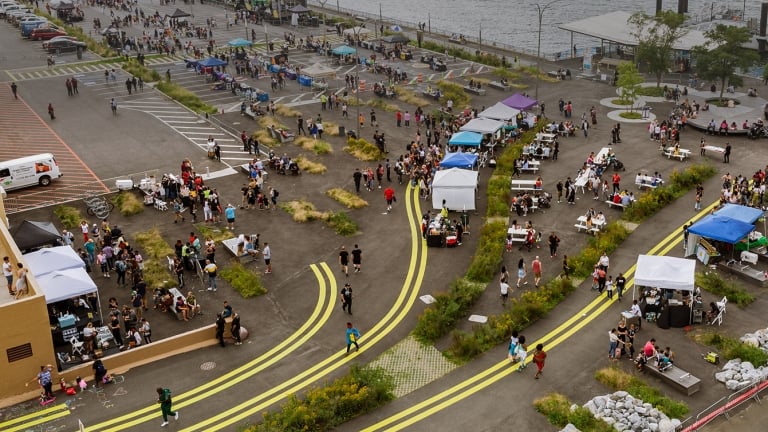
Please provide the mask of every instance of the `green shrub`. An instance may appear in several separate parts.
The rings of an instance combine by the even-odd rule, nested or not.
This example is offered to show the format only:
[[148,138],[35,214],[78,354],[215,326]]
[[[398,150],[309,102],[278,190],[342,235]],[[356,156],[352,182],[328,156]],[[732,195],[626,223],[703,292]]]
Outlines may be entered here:
[[500,269],[503,258],[503,254],[505,245],[504,241],[508,228],[506,221],[493,221],[485,224],[481,229],[478,247],[473,257],[466,275],[467,279],[474,282],[487,283],[493,279]]
[[489,217],[497,216],[504,217],[508,217],[510,210],[510,204],[511,176],[507,175],[493,175],[489,180],[487,188],[488,206],[486,215]]
[[134,192],[130,191],[123,191],[111,199],[122,216],[132,216],[143,212],[145,207],[143,202],[138,198]]
[[637,94],[638,96],[642,96],[663,97],[664,95],[664,91],[663,87],[649,86],[643,86],[638,89]]
[[461,109],[469,104],[471,99],[464,90],[462,85],[452,82],[442,80],[437,82],[437,86],[441,91],[442,95],[440,99],[441,104],[445,104],[449,100],[453,100],[453,106]]
[[326,191],[326,195],[330,197],[343,205],[348,208],[353,209],[359,209],[368,206],[368,202],[363,199],[358,195],[352,192],[346,190],[342,188],[333,188]]
[[358,226],[349,216],[346,212],[341,211],[339,212],[334,212],[328,213],[325,219],[326,223],[335,230],[336,234],[344,236],[352,236],[358,232]]
[[619,113],[619,116],[623,118],[628,119],[634,120],[642,118],[642,114],[638,112],[634,111],[626,111]]
[[204,223],[195,224],[195,228],[200,232],[202,238],[207,239],[211,239],[217,242],[221,242],[228,239],[232,238],[235,236],[233,232],[229,230],[216,227],[209,226]]
[[493,53],[479,51],[471,52],[455,45],[448,46],[427,40],[423,40],[421,46],[422,48],[439,53],[445,53],[450,57],[465,59],[495,67],[510,66],[510,61],[504,57],[500,57]]
[[346,147],[344,147],[344,151],[350,154],[361,161],[376,161],[381,160],[386,156],[379,149],[379,148],[362,138],[355,139],[351,138],[348,138]]
[[485,283],[479,283],[463,278],[458,278],[451,283],[448,292],[435,295],[435,303],[425,309],[424,313],[420,316],[414,332],[416,339],[424,343],[432,343],[450,331],[458,319],[462,318],[469,310],[472,305],[478,300],[485,290]]
[[54,214],[60,221],[62,225],[65,229],[71,230],[79,227],[82,220],[84,220],[82,215],[78,209],[74,207],[62,205],[58,205],[54,210]]
[[330,430],[360,415],[370,412],[394,399],[394,382],[384,369],[352,365],[348,374],[322,387],[311,387],[303,399],[294,394],[285,402],[277,412],[263,414],[263,423],[246,428],[246,432],[297,432]]
[[599,381],[608,387],[616,391],[626,391],[634,397],[649,403],[662,412],[671,418],[681,419],[688,413],[689,409],[686,403],[674,400],[665,396],[657,389],[647,384],[638,378],[623,371],[615,367],[607,367],[597,371],[595,377]]
[[571,406],[573,403],[568,400],[566,396],[558,393],[551,393],[544,397],[534,400],[534,407],[540,413],[545,415],[550,423],[561,428],[565,427],[569,423],[573,424],[579,431],[602,432],[613,432],[615,428],[604,421],[594,417],[588,409],[582,407],[578,407],[571,412]]
[[755,297],[744,289],[735,283],[723,280],[716,271],[709,271],[705,272],[697,272],[695,276],[696,285],[706,291],[716,295],[719,298],[726,296],[729,303],[733,303],[740,307],[744,307],[755,301]]
[[715,348],[725,360],[729,360],[738,358],[744,361],[748,361],[756,367],[759,367],[768,364],[768,353],[759,348],[742,343],[740,340],[714,332],[708,332],[694,336],[696,341]]
[[143,254],[144,260],[144,266],[143,275],[148,287],[153,288],[172,286],[174,282],[169,271],[167,264],[167,257],[171,257],[175,256],[175,251],[163,238],[159,229],[155,227],[148,230],[135,233],[135,240]]
[[148,68],[140,64],[135,59],[131,59],[122,65],[122,69],[128,73],[138,78],[141,78],[145,83],[152,82],[157,82],[161,80],[161,76],[156,70]]
[[242,297],[246,299],[265,294],[267,292],[262,283],[259,273],[246,268],[241,264],[237,262],[222,269],[218,272],[222,279],[228,282]]
[[658,187],[641,195],[636,202],[624,210],[622,217],[625,220],[633,222],[641,222],[659,211],[677,199],[685,195],[699,183],[703,182],[716,174],[717,170],[711,164],[694,164],[682,171],[674,170],[670,176],[669,180],[664,186]]
[[171,82],[165,81],[159,81],[156,86],[157,89],[188,108],[198,113],[204,113],[215,114],[218,112],[217,108],[206,103],[198,96],[194,93],[181,86]]

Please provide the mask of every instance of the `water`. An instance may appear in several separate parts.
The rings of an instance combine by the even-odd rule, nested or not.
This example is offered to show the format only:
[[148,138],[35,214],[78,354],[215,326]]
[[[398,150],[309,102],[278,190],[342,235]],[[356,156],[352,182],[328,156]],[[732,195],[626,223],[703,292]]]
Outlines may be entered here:
[[[380,8],[385,21],[389,18],[402,22],[412,23],[423,22],[431,24],[432,29],[450,33],[460,33],[477,40],[481,33],[483,42],[495,41],[515,47],[524,52],[535,53],[537,48],[538,24],[537,2],[530,0],[521,0],[514,2],[507,0],[388,0],[384,2],[361,0],[328,0],[324,5],[331,10],[339,7],[363,12],[378,17]],[[561,0],[553,2],[541,0],[540,6],[550,5],[544,12],[542,21],[541,54],[551,54],[558,52],[571,52],[571,33],[558,29],[558,25],[615,11],[643,11],[650,14],[655,11],[655,0]],[[746,3],[746,20],[759,18],[761,0],[731,1],[719,1],[689,0],[689,15],[693,21],[708,20],[712,10],[716,14],[727,9],[736,10],[739,16]],[[586,37],[574,34],[573,41],[580,48],[588,46],[598,46],[599,42]],[[664,9],[677,10],[677,0],[664,0]],[[319,5],[318,0],[309,0],[310,3]]]

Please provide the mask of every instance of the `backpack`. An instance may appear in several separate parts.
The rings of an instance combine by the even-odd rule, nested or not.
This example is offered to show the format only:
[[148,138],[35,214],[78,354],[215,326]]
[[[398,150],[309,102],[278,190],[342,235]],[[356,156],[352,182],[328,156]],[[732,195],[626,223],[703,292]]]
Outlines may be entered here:
[[279,195],[279,191],[275,189],[273,189],[273,195],[276,199]]
[[124,261],[120,260],[118,260],[115,264],[117,270],[122,272],[126,270],[126,265]]

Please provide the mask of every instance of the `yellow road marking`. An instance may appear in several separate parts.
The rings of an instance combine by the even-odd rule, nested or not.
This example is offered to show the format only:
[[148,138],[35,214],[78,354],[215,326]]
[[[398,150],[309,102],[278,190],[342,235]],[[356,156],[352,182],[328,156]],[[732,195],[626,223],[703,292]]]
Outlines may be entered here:
[[[208,431],[220,430],[244,419],[258,414],[266,408],[305,388],[349,362],[356,357],[357,353],[346,356],[346,350],[342,349],[307,370],[261,394],[236,406],[182,430],[182,432],[189,432],[201,429]],[[414,210],[421,216],[419,201],[416,197],[418,190],[409,184],[406,193],[406,208],[412,243],[410,263],[407,275],[395,304],[387,313],[369,332],[363,333],[360,339],[361,344],[360,351],[364,351],[372,347],[392,330],[406,316],[416,299],[422,282],[427,260],[427,250],[413,217]],[[418,272],[411,288],[419,255],[419,249],[421,249],[421,259]],[[408,295],[406,307],[401,307],[406,300]],[[415,208],[411,209],[411,202]],[[397,310],[401,311],[395,316]]]
[[52,420],[67,416],[71,413],[67,408],[66,410],[56,412],[50,415],[30,421],[26,423],[15,426],[7,429],[3,428],[2,430],[5,432],[25,431],[34,426],[46,423]]
[[5,430],[9,427],[15,424],[20,423],[27,420],[37,418],[41,416],[45,416],[51,413],[67,409],[66,404],[57,404],[57,405],[50,407],[28,414],[5,421],[0,423],[0,430]]
[[[483,389],[516,371],[518,367],[510,367],[509,362],[505,360],[452,387],[364,429],[363,432],[371,432],[385,428],[389,431],[397,431],[424,419]],[[592,321],[617,300],[608,301],[601,295],[592,301],[584,308],[575,314],[567,321],[528,346],[534,346],[539,343],[543,343],[547,349],[557,346]],[[680,226],[649,250],[648,254],[654,254],[661,251],[660,255],[665,255],[673,248],[681,243],[682,226]],[[708,214],[719,203],[715,202],[697,214],[686,222],[694,222]],[[628,277],[635,272],[636,263],[624,274],[628,279],[624,293],[634,286],[634,278]],[[454,396],[430,408],[424,409],[453,394]],[[407,420],[392,426],[388,426],[403,418]],[[549,343],[545,343],[559,333],[560,335]],[[598,303],[603,303],[595,310],[589,313]],[[533,357],[527,357],[527,363],[531,362]],[[560,334],[564,328],[569,328],[566,332]],[[508,370],[501,370],[506,366]],[[469,386],[473,387],[461,391]]]
[[[313,312],[305,323],[291,335],[275,347],[251,361],[205,384],[179,395],[175,406],[181,408],[187,406],[225,390],[260,372],[299,348],[311,337],[315,335],[329,318],[335,303],[336,281],[332,271],[324,261],[320,266],[326,275],[331,285],[331,290],[327,286],[324,278],[317,265],[313,264],[310,267],[318,281],[319,289],[319,296]],[[120,430],[155,418],[157,406],[149,406],[122,416],[108,420],[102,423],[88,427],[88,431],[93,431],[117,424],[112,430]],[[323,305],[326,309],[323,314]]]

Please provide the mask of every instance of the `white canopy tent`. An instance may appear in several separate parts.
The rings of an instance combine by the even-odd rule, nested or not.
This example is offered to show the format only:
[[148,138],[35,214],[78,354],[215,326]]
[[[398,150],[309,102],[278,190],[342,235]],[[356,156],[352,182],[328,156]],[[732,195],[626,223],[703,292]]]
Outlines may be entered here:
[[[695,260],[663,256],[639,255],[636,266],[635,275],[634,286],[643,286],[688,291],[693,291],[695,288],[695,270],[696,264]],[[635,297],[634,290],[633,292],[633,298]]]
[[372,31],[364,27],[356,26],[351,28],[343,30],[343,34],[346,36],[355,36],[362,40],[367,39],[369,33]]
[[459,131],[466,131],[475,132],[483,134],[495,134],[505,126],[505,122],[487,118],[477,118],[470,121],[461,127]]
[[301,70],[301,74],[311,77],[315,79],[324,78],[333,79],[336,77],[336,73],[335,69],[331,68],[320,63],[316,63],[312,65]]
[[53,303],[99,291],[97,287],[84,268],[71,268],[51,272],[37,278],[37,282],[42,289],[45,296],[47,305]]
[[32,274],[38,278],[54,271],[75,268],[84,268],[85,264],[76,252],[69,246],[58,246],[56,247],[46,248],[22,255],[26,266]]
[[494,105],[479,113],[478,116],[479,118],[483,118],[495,120],[500,120],[505,121],[515,119],[520,110],[510,107],[500,102],[499,102]]
[[452,168],[447,170],[437,171],[432,183],[432,202],[433,208],[438,209],[442,208],[442,201],[446,200],[446,207],[450,210],[460,211],[476,209],[475,198],[478,182],[478,172],[459,168]]

